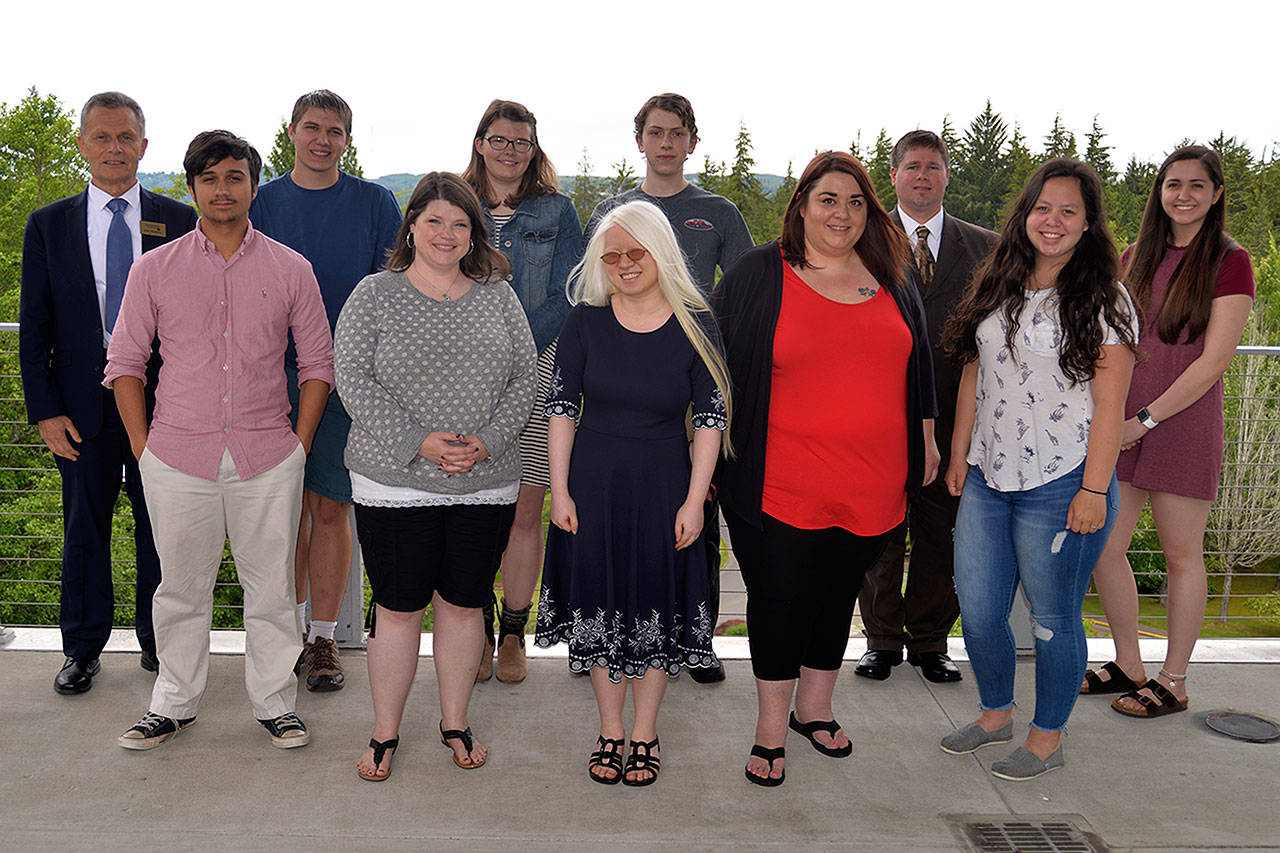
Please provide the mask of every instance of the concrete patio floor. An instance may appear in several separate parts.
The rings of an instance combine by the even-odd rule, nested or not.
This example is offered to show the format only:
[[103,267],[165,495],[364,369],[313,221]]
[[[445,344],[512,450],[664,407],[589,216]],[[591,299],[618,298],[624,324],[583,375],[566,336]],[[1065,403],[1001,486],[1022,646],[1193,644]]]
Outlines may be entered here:
[[[966,662],[958,685],[931,685],[905,664],[881,684],[854,677],[848,664],[836,689],[836,713],[855,745],[852,759],[834,760],[819,755],[798,735],[789,736],[786,784],[773,790],[751,786],[742,776],[754,724],[755,695],[748,662],[731,658],[724,684],[702,687],[684,676],[670,685],[660,718],[663,770],[656,786],[640,789],[592,784],[584,765],[598,729],[589,681],[570,677],[562,657],[537,656],[523,685],[479,684],[471,704],[470,724],[491,752],[487,766],[473,772],[456,769],[438,739],[435,678],[430,658],[422,658],[390,779],[375,785],[358,780],[352,766],[368,739],[373,716],[363,652],[346,651],[347,688],[331,695],[300,692],[298,711],[312,728],[313,740],[304,750],[276,750],[252,718],[242,685],[243,659],[235,654],[215,654],[198,724],[152,752],[120,750],[114,739],[145,711],[152,676],[139,668],[136,653],[108,652],[92,691],[77,697],[57,696],[50,683],[63,658],[55,651],[0,649],[0,850],[424,850],[765,849],[888,851],[970,850],[949,817],[964,815],[993,820],[1061,815],[1113,851],[1280,850],[1280,744],[1244,744],[1210,732],[1202,723],[1204,711],[1232,708],[1280,718],[1280,641],[1224,644],[1214,663],[1213,643],[1201,643],[1192,671],[1190,712],[1156,720],[1131,720],[1110,710],[1106,699],[1082,697],[1070,719],[1065,768],[1025,784],[999,781],[986,768],[1011,747],[993,747],[967,757],[947,756],[936,747],[940,736],[973,718],[978,696]],[[1033,660],[1018,663],[1018,725],[1028,721],[1034,702]],[[726,657],[741,658],[742,644],[716,640]]]

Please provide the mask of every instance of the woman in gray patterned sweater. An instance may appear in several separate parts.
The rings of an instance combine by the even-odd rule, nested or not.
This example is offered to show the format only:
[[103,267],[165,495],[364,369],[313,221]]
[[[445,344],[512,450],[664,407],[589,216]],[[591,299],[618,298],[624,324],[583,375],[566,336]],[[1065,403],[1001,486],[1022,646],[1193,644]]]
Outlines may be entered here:
[[520,460],[516,438],[528,418],[533,401],[535,350],[528,322],[516,296],[503,280],[508,262],[488,243],[479,200],[466,182],[448,172],[427,174],[414,189],[386,271],[365,277],[346,302],[335,331],[338,390],[353,421],[345,457],[352,479],[358,535],[373,595],[367,658],[375,721],[369,748],[356,764],[360,778],[378,782],[388,777],[404,708],[416,670],[423,613],[430,602],[434,617],[433,650],[441,703],[441,737],[459,768],[477,768],[486,761],[486,748],[473,739],[466,715],[482,644],[481,609],[491,593],[491,581],[507,541],[519,488]]

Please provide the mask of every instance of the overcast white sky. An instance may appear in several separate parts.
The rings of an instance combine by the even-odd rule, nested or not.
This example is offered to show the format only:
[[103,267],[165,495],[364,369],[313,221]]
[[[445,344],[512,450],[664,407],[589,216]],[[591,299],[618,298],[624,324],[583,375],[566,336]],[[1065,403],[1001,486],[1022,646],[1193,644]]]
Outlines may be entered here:
[[883,126],[893,138],[916,126],[936,129],[947,113],[961,130],[989,99],[1009,123],[1019,122],[1035,149],[1058,113],[1081,140],[1097,113],[1122,164],[1131,154],[1158,161],[1183,136],[1206,140],[1226,129],[1259,154],[1280,138],[1276,92],[1277,10],[1261,0],[1204,2],[931,2],[864,4],[852,0],[559,2],[548,0],[294,2],[178,3],[149,0],[122,4],[43,1],[6,8],[7,43],[0,55],[0,100],[14,104],[32,84],[76,109],[94,92],[118,88],[142,102],[150,141],[143,171],[178,171],[187,142],[200,130],[221,126],[247,136],[265,155],[298,94],[325,86],[346,97],[355,112],[354,138],[366,175],[464,168],[476,122],[491,97],[520,100],[536,113],[542,145],[562,174],[574,174],[585,146],[599,175],[622,157],[643,168],[632,140],[632,116],[647,96],[671,89],[693,100],[702,139],[687,168],[700,169],[704,155],[728,161],[740,119],[752,133],[758,171],[780,173],[794,160],[797,174],[816,149],[846,148],[858,130],[868,145]]

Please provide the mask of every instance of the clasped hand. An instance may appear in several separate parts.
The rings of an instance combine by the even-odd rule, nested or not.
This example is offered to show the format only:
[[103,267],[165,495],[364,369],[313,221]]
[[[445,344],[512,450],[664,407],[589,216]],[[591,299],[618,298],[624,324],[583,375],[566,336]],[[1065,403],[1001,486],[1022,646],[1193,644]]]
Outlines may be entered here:
[[429,434],[420,445],[418,453],[422,458],[436,464],[437,468],[450,476],[470,471],[476,464],[488,458],[489,454],[482,441],[475,435],[441,432],[436,431]]

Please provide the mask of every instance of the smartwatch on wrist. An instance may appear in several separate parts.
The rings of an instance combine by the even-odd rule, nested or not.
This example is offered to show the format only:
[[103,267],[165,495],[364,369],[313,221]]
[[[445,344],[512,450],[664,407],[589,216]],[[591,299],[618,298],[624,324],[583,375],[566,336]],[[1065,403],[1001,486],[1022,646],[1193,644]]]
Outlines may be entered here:
[[1135,415],[1136,419],[1145,427],[1149,430],[1153,429],[1159,424],[1150,414],[1147,408],[1143,407]]

